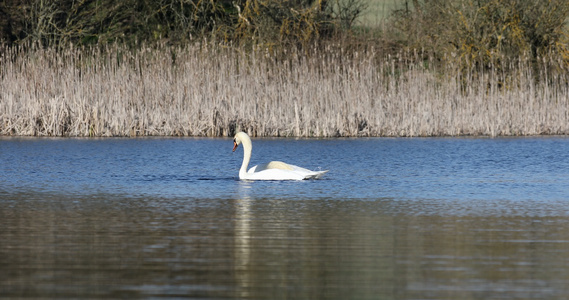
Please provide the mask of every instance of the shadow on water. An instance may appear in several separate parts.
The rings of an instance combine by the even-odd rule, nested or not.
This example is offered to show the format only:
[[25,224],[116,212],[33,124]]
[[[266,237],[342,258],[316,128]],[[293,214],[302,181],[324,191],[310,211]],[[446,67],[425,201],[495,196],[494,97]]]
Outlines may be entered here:
[[165,182],[174,181],[185,182],[189,183],[197,181],[234,181],[239,179],[236,177],[216,177],[209,175],[195,175],[187,174],[183,176],[175,175],[158,175],[148,174],[142,176],[141,180],[148,182]]

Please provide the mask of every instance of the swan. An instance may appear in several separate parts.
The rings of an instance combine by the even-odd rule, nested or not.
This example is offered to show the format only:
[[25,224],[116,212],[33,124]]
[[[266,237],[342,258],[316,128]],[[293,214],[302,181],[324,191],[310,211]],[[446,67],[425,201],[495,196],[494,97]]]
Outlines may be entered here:
[[243,146],[243,151],[244,155],[242,164],[239,173],[239,178],[242,180],[294,180],[317,179],[323,176],[329,170],[321,171],[313,171],[279,161],[272,161],[268,163],[254,166],[247,172],[247,168],[250,161],[252,150],[252,143],[250,138],[245,132],[238,132],[234,138],[234,142],[233,153],[241,143]]

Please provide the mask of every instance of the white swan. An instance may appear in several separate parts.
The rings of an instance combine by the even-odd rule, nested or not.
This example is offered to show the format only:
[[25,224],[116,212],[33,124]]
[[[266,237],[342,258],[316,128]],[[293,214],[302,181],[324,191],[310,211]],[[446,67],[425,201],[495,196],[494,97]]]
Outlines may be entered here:
[[252,143],[250,138],[245,132],[238,132],[234,138],[234,143],[233,152],[237,149],[238,145],[243,144],[244,154],[242,165],[239,172],[239,178],[242,180],[294,180],[317,179],[323,176],[329,170],[323,171],[313,171],[293,165],[288,164],[280,161],[272,161],[266,164],[253,166],[248,172],[247,168],[250,161],[252,150]]

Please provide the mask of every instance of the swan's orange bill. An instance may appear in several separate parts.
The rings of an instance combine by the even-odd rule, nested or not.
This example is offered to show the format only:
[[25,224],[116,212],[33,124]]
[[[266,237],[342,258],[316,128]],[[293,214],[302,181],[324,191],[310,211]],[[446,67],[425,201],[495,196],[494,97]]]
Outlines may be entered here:
[[234,140],[234,146],[232,152],[233,150],[233,152],[237,149],[238,145]]

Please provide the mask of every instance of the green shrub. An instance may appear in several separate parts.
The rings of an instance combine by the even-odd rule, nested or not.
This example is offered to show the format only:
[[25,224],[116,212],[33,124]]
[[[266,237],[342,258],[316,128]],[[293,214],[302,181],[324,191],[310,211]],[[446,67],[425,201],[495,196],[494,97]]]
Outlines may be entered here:
[[350,26],[362,11],[364,0],[166,0],[85,0],[81,1],[67,0],[25,0],[0,2],[0,41],[8,44],[25,42],[51,46],[65,45],[69,43],[80,44],[105,44],[118,42],[130,45],[152,42],[167,42],[171,44],[184,44],[190,40],[204,38],[235,42],[239,44],[286,45],[294,44],[307,45],[325,36],[330,37],[334,31],[341,26],[345,28]]
[[569,60],[568,36],[566,29],[566,22],[569,16],[569,3],[565,0],[534,1],[520,0],[433,0],[421,2],[415,0],[412,5],[407,2],[405,7],[394,12],[394,21],[410,48],[424,49],[437,55],[442,59],[460,61],[469,68],[476,63],[486,64],[498,61],[505,57],[512,58],[529,55],[534,59],[547,54],[559,53],[567,64]]

